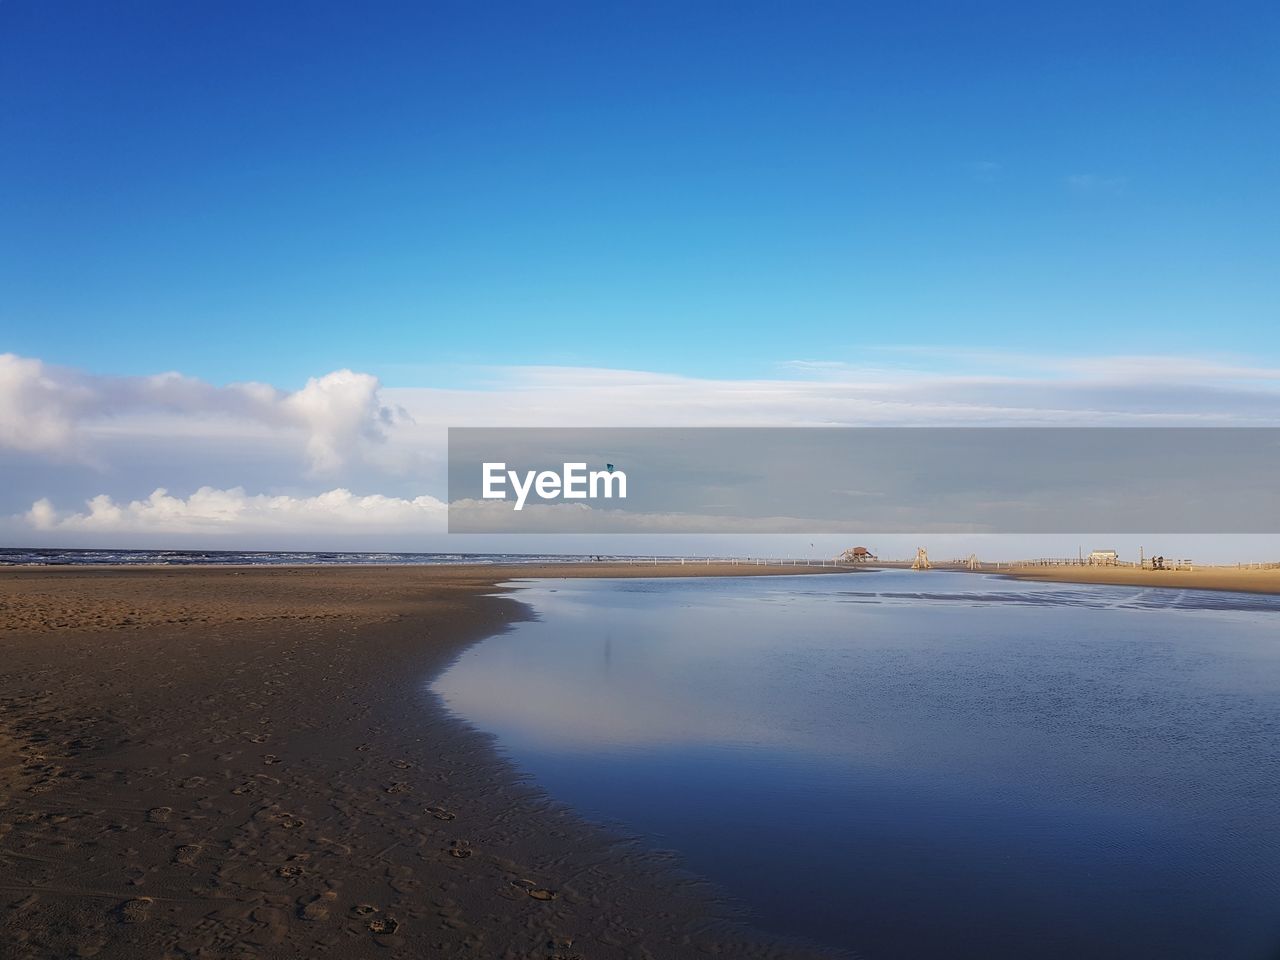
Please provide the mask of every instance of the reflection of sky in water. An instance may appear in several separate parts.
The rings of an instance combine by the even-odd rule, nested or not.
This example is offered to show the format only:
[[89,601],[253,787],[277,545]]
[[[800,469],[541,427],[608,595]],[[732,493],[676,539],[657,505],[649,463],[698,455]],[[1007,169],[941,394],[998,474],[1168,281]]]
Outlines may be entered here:
[[1021,583],[965,574],[884,572],[813,578],[649,581],[543,581],[522,592],[541,618],[473,647],[433,686],[453,711],[498,736],[501,746],[553,794],[587,814],[681,851],[693,867],[745,902],[764,927],[861,950],[869,957],[1265,957],[1265,946],[1280,947],[1280,600],[1239,595]]

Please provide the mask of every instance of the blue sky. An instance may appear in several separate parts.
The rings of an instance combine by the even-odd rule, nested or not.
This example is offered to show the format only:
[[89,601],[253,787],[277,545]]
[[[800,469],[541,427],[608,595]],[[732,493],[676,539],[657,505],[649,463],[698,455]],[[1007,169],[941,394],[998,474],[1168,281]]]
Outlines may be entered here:
[[104,374],[148,374],[171,369],[219,383],[253,378],[296,389],[310,376],[344,366],[372,373],[388,386],[467,383],[474,365],[543,364],[644,369],[708,377],[760,377],[790,359],[862,362],[874,347],[986,348],[1037,355],[1175,354],[1275,358],[1279,283],[1280,9],[1274,3],[966,4],[497,4],[27,4],[0,6],[0,211],[0,349]]

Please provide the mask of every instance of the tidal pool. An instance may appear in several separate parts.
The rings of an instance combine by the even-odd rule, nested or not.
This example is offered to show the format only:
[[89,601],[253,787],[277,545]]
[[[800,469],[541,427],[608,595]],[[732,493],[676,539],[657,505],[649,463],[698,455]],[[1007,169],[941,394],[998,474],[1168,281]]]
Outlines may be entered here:
[[929,958],[1273,960],[1280,955],[1280,597],[1027,583],[965,573],[886,571],[784,578],[534,581],[518,593],[538,617],[474,646],[431,685],[452,712],[497,737],[499,748],[555,797],[591,819],[680,854],[685,864],[745,907],[756,926],[879,960]]

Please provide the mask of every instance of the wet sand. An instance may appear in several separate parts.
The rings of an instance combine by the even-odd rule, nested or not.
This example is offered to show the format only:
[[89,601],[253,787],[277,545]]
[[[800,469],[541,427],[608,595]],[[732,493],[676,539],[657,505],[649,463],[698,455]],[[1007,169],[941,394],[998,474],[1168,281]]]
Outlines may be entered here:
[[822,568],[590,565],[569,567],[13,568],[0,573],[0,956],[27,958],[325,957],[644,958],[814,956],[734,923],[731,909],[669,860],[589,826],[525,781],[495,753],[491,739],[446,715],[424,685],[467,645],[527,616],[527,609],[495,586],[517,577],[741,575],[822,572]]
[[1089,566],[1026,566],[994,571],[1020,579],[1061,582],[1122,585],[1274,594],[1280,592],[1280,569],[1257,569],[1222,567],[1211,567],[1189,570],[1154,570],[1123,567]]

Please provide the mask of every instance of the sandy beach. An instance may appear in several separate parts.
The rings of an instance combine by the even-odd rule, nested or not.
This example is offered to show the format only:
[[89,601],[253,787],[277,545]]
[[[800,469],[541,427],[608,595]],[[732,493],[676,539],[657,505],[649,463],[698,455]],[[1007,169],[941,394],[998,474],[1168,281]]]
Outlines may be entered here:
[[670,861],[587,825],[526,782],[496,754],[488,737],[445,715],[423,685],[469,644],[527,615],[527,609],[496,585],[513,577],[740,575],[821,572],[821,568],[591,565],[568,567],[16,568],[0,571],[0,863],[3,867],[1,957],[428,957],[529,958],[797,957],[815,955],[756,934],[734,922],[730,909]]
[[1060,582],[1225,591],[1274,594],[1280,592],[1280,569],[1259,569],[1224,567],[1211,567],[1189,570],[1154,570],[1129,567],[1087,566],[1029,566],[1001,569],[996,572],[1020,579]]

